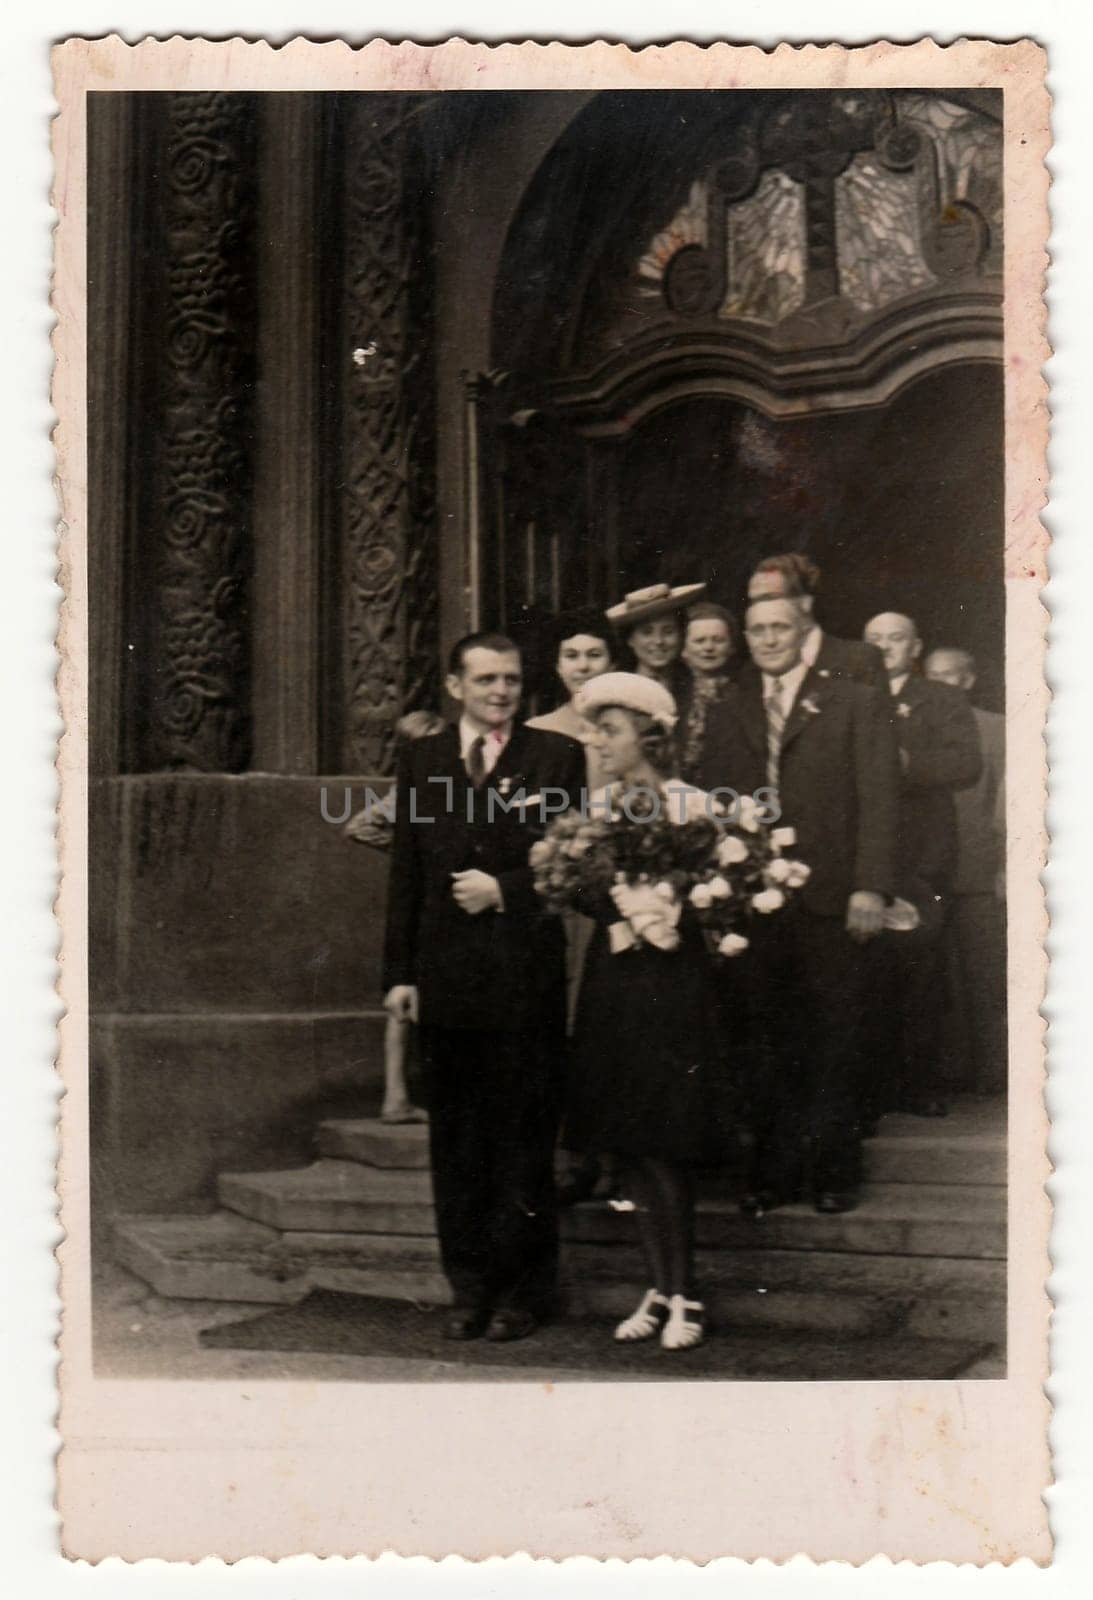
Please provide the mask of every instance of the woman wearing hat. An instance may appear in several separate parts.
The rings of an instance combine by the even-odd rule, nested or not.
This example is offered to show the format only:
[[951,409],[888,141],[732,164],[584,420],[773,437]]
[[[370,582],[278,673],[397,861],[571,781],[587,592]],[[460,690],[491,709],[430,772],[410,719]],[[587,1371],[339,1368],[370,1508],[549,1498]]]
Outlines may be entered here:
[[633,671],[639,676],[649,678],[665,687],[677,702],[689,693],[689,674],[681,661],[685,632],[683,612],[705,594],[706,584],[692,584],[672,587],[665,582],[627,593],[623,601],[607,609],[606,616],[633,658]]
[[[678,1350],[698,1345],[704,1337],[704,1308],[694,1295],[692,1166],[723,1160],[728,1143],[714,978],[701,929],[687,905],[679,912],[678,941],[671,950],[642,941],[617,954],[607,929],[620,920],[620,889],[588,908],[597,925],[586,959],[577,1007],[573,1069],[568,1092],[563,1142],[575,1151],[612,1151],[626,1169],[625,1191],[634,1201],[650,1282],[636,1310],[614,1330],[621,1343],[659,1337],[663,1349]],[[675,821],[708,814],[706,794],[673,778],[676,705],[663,685],[637,674],[608,673],[591,680],[577,697],[577,707],[593,724],[595,748],[610,783],[592,798],[593,816],[621,807],[632,790],[651,790],[661,797],[661,815]]]

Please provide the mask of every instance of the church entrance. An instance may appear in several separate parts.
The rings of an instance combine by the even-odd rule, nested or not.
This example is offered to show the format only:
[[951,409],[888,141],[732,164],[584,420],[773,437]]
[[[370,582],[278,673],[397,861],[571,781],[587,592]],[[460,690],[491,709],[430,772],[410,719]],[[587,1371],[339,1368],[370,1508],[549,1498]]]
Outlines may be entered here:
[[607,604],[652,581],[707,581],[712,597],[739,611],[749,571],[764,554],[803,549],[823,569],[822,619],[832,632],[856,636],[869,616],[888,608],[913,613],[929,645],[958,644],[980,659],[983,703],[1001,705],[1004,615],[1001,318],[996,106],[983,96],[943,97],[905,93],[816,97],[663,95],[661,141],[644,106],[640,134],[629,105],[603,95],[576,118],[532,182],[511,227],[494,298],[494,372],[478,379],[480,486],[469,511],[479,553],[479,618],[515,628],[577,601]]

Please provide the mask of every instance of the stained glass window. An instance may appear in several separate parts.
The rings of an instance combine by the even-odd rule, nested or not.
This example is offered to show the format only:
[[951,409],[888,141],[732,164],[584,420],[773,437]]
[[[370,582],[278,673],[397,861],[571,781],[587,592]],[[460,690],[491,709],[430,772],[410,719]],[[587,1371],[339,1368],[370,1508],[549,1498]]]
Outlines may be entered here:
[[653,238],[637,264],[641,292],[648,295],[659,295],[665,267],[674,254],[683,246],[692,244],[705,245],[707,241],[707,205],[708,187],[705,182],[696,182],[691,187],[687,202],[676,214],[668,225]]
[[[838,104],[844,122],[831,121],[833,208],[829,198],[817,208],[815,185],[806,204],[807,167],[817,153],[799,141],[792,125],[756,123],[751,149],[757,181],[751,193],[721,210],[705,176],[692,184],[685,203],[646,246],[628,283],[647,306],[663,296],[667,266],[677,252],[688,246],[708,247],[714,284],[719,263],[727,286],[717,316],[775,327],[798,311],[836,292],[853,324],[903,298],[936,288],[939,274],[996,273],[1001,269],[1002,147],[999,125],[981,112],[928,93],[904,89],[863,103]],[[939,262],[938,229],[945,211],[957,201],[974,208],[987,224],[978,241],[971,220],[971,250],[951,268]],[[910,125],[930,143],[919,151],[912,141],[906,168],[890,157],[894,124]],[[824,228],[829,248],[834,228],[835,256],[823,275],[816,263]],[[725,215],[724,238],[710,237],[711,215]],[[953,262],[954,235],[948,234],[948,261]],[[822,158],[815,182],[824,179]],[[849,163],[839,172],[840,154]]]
[[754,195],[730,208],[728,215],[729,255],[729,292],[719,315],[725,317],[744,317],[772,324],[780,321],[803,304],[805,288],[805,216],[803,186],[779,171],[771,170],[763,176]]
[[874,311],[935,281],[922,256],[919,205],[919,179],[915,172],[889,172],[870,154],[859,154],[836,182],[836,227],[840,293],[862,311]]
[[986,117],[955,103],[906,90],[896,96],[900,120],[912,123],[929,136],[937,153],[941,206],[957,200],[970,202],[978,209],[990,228],[990,246],[983,270],[1000,273],[1003,200],[1002,144],[1000,128]]

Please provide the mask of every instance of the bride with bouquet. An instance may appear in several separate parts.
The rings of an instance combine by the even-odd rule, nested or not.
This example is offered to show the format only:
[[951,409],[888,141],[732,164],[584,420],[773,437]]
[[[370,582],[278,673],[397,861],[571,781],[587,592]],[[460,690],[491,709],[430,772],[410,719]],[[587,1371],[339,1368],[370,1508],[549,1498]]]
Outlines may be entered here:
[[586,812],[562,817],[531,853],[539,891],[556,910],[575,905],[596,921],[577,1003],[572,1070],[564,1116],[563,1143],[575,1151],[613,1151],[624,1170],[647,1264],[649,1286],[637,1308],[614,1331],[623,1343],[657,1337],[666,1351],[695,1347],[704,1338],[705,1316],[693,1282],[694,1166],[724,1162],[732,1137],[729,1076],[717,992],[726,957],[746,948],[742,914],[774,912],[808,869],[797,863],[771,871],[777,854],[749,801],[735,828],[722,821],[713,798],[673,776],[676,703],[664,686],[638,674],[606,673],[586,683],[578,698],[608,785],[590,797]]

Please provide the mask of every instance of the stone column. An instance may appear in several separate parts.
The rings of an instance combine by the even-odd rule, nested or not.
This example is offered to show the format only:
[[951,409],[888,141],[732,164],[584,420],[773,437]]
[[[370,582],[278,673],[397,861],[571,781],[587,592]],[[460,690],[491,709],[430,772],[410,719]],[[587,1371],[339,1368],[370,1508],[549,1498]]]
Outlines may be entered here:
[[249,601],[251,583],[256,179],[254,105],[250,96],[204,93],[142,96],[141,151],[148,210],[136,272],[143,312],[135,406],[140,445],[136,455],[138,526],[132,552],[131,613],[135,667],[133,764],[138,770],[242,771],[248,766],[251,740]]
[[407,708],[438,705],[434,402],[432,315],[434,276],[426,226],[426,205],[415,126],[427,97],[407,94],[358,94],[341,101],[341,187],[344,241],[340,338],[333,354],[341,397],[340,470],[341,553],[333,606],[340,621],[339,724],[334,740],[343,771],[378,775],[393,770],[395,722]]

